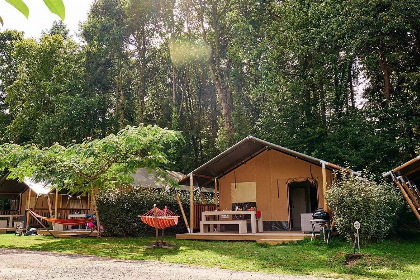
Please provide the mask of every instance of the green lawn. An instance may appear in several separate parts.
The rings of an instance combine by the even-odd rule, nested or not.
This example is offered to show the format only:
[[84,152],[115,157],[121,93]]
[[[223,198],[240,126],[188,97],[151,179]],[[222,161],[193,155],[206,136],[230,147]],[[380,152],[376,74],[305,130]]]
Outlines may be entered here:
[[262,246],[252,242],[189,241],[185,240],[176,240],[172,237],[168,237],[168,241],[177,243],[177,248],[172,250],[162,249],[145,249],[144,246],[152,242],[153,238],[149,237],[120,239],[114,238],[55,239],[48,236],[26,236],[19,237],[12,234],[1,234],[0,239],[0,248],[17,248],[31,250],[49,251],[108,257],[131,260],[156,260],[167,262],[223,268],[237,270],[299,275],[309,275],[358,279],[362,278],[377,279],[420,279],[420,234],[413,234],[404,238],[385,241],[362,248],[365,258],[357,263],[350,266],[343,265],[345,254],[351,252],[351,246],[347,243],[336,238],[330,246],[306,240],[297,244],[273,246]]

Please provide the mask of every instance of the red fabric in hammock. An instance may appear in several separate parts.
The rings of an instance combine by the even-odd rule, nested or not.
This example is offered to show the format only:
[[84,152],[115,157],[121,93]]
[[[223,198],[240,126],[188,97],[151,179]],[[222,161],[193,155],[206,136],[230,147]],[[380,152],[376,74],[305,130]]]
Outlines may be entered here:
[[49,222],[65,225],[79,225],[86,224],[95,220],[95,218],[90,218],[66,219],[60,219],[48,218],[44,218],[44,220],[51,221]]
[[160,229],[164,229],[168,227],[177,225],[179,216],[178,216],[173,212],[166,207],[162,210],[156,207],[156,213],[157,217],[156,218],[154,212],[154,208],[153,208],[146,213],[140,217],[143,223],[144,223],[152,227],[156,227]]
[[[164,229],[168,227],[177,225],[178,221],[178,216],[171,216],[173,217],[167,216],[169,217],[158,217],[156,218],[157,222],[157,227],[160,229]],[[155,217],[149,216],[141,216],[141,218],[142,222],[152,227],[155,227]]]

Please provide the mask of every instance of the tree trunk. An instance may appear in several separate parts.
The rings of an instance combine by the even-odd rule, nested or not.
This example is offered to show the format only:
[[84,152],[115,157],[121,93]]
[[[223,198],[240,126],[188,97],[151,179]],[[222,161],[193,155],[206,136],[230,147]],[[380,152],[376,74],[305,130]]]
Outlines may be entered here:
[[384,98],[385,100],[389,100],[390,99],[391,91],[390,74],[390,71],[389,66],[385,58],[382,50],[380,49],[378,49],[379,57],[379,61],[380,67],[382,71],[384,78]]
[[324,86],[323,82],[321,82],[320,87],[320,101],[321,113],[321,117],[323,125],[326,125],[326,106]]
[[355,98],[354,94],[353,79],[354,74],[353,71],[353,59],[351,59],[348,66],[348,76],[349,82],[350,96],[350,100],[351,108],[354,109],[355,109]]
[[121,57],[118,57],[118,75],[116,79],[116,100],[115,117],[117,121],[119,128],[123,127],[124,125],[124,106],[125,100],[122,88],[122,79],[123,81],[122,72],[122,64]]
[[140,84],[138,87],[139,108],[138,109],[138,122],[140,123],[144,123],[144,110],[145,106],[144,101],[146,94],[146,76],[145,78],[146,70],[146,39],[145,28],[146,27],[142,26],[142,30],[140,33],[142,34],[137,34],[137,49],[139,54],[140,74],[139,81],[140,79]]
[[[211,54],[207,60],[208,67],[210,72],[211,78],[215,86],[216,90],[221,102],[225,129],[226,129],[230,142],[233,142],[233,133],[234,133],[232,125],[230,109],[229,104],[229,98],[228,93],[222,79],[220,65],[220,36],[219,27],[217,21],[217,1],[213,1],[211,6],[212,10],[211,12],[212,16],[212,24],[215,32],[214,39],[215,40],[214,47],[211,48]],[[205,25],[204,24],[204,4],[200,1],[201,10],[199,15],[200,19],[203,40],[206,44],[210,46],[207,41]]]
[[100,229],[101,229],[99,213],[97,207],[96,199],[97,199],[98,190],[96,187],[95,189],[92,180],[91,182],[91,188],[92,196],[91,194],[92,200],[92,207],[93,207],[97,222],[97,230],[98,232],[97,237],[100,238],[101,238],[101,233]]

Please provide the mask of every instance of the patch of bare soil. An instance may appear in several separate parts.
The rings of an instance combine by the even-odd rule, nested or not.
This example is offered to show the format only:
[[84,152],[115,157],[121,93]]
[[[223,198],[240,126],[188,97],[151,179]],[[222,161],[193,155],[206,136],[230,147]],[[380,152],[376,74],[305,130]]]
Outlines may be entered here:
[[345,257],[345,265],[349,267],[350,267],[356,264],[362,259],[363,259],[364,255],[362,254],[346,254]]

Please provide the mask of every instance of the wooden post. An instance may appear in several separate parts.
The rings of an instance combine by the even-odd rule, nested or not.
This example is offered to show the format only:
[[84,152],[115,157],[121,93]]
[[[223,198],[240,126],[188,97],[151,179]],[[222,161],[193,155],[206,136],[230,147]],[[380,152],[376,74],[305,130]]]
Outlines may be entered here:
[[180,208],[181,210],[182,215],[187,228],[187,231],[190,232],[190,229],[187,218],[184,211],[180,198],[178,193],[177,191],[176,196],[177,200]]
[[218,191],[217,178],[214,178],[214,198],[216,209],[217,211],[218,207]]
[[92,202],[92,206],[96,217],[97,225],[97,238],[101,238],[101,228],[99,214],[96,201],[97,195],[99,191],[99,190],[96,186],[95,188],[92,180],[91,182]]
[[156,238],[156,242],[155,244],[157,248],[159,245],[159,241],[158,228],[157,213],[156,204],[154,204],[154,222],[155,226]]
[[89,214],[91,211],[90,206],[91,208],[90,202],[91,198],[89,193],[88,192],[87,201],[87,207]]
[[194,197],[193,190],[194,192],[193,179],[193,175],[194,174],[190,173],[190,233],[193,233],[194,227]]
[[19,196],[19,213],[21,216],[22,212],[22,203],[23,205],[22,198],[22,193],[20,193]]
[[[31,193],[32,189],[30,187],[29,190],[27,201],[27,205],[26,209],[29,210],[30,208]],[[29,224],[29,220],[30,214],[28,210],[27,214],[27,218],[26,216],[27,225],[26,226],[30,225]]]
[[416,208],[420,210],[420,206],[416,199],[416,198],[412,192],[411,191],[409,187],[404,181],[401,177],[401,181],[402,185],[404,188],[406,192],[410,197],[412,201]]
[[51,218],[53,217],[52,212],[51,200],[50,199],[49,194],[47,194],[47,198],[48,206],[50,217]]
[[403,196],[408,203],[414,213],[419,221],[420,221],[420,214],[418,208],[417,210],[415,206],[413,203],[410,198],[407,194],[404,189],[400,183],[395,177],[393,173],[391,173],[392,178],[393,180],[396,184],[400,190],[403,195]]
[[326,173],[325,162],[322,162],[322,177],[323,195],[323,202],[324,200],[323,209],[324,211],[328,211],[327,201],[326,198],[327,182]]
[[56,187],[55,198],[55,205],[54,212],[55,210],[54,214],[54,218],[58,219],[58,190]]

